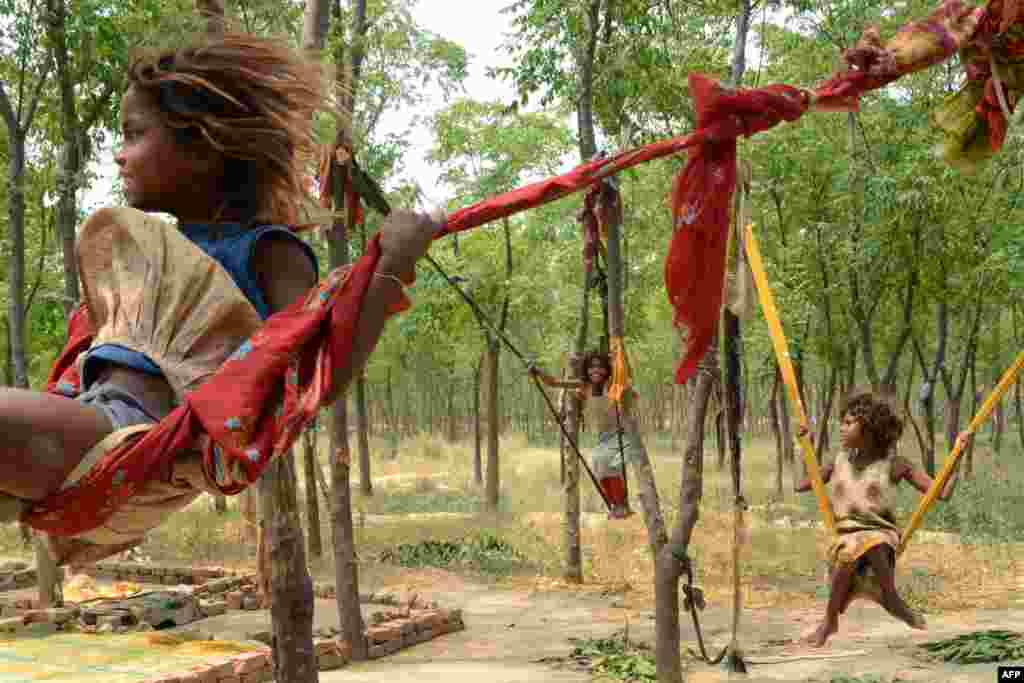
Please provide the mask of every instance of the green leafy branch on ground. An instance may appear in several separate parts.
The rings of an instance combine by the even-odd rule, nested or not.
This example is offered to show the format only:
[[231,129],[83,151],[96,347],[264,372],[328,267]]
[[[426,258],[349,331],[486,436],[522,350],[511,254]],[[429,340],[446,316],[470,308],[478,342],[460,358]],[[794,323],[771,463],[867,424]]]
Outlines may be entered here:
[[478,532],[457,540],[427,540],[412,544],[402,544],[381,553],[380,560],[406,567],[433,567],[444,568],[463,567],[494,575],[505,575],[524,563],[525,558],[519,551],[490,532]]
[[621,632],[607,638],[568,639],[576,645],[568,657],[578,666],[584,668],[593,674],[623,681],[638,682],[657,681],[654,655],[646,644],[631,641],[625,633]]
[[973,632],[949,639],[927,642],[920,645],[921,656],[927,659],[962,664],[1000,662],[1024,659],[1024,634],[1012,631],[993,629]]

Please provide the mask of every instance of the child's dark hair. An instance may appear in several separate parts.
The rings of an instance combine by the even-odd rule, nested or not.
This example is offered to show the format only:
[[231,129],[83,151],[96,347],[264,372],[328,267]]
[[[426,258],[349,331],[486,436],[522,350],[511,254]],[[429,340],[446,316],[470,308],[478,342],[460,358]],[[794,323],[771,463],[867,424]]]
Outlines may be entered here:
[[150,96],[181,144],[204,143],[226,156],[224,192],[228,206],[244,209],[250,220],[289,223],[296,221],[305,191],[305,178],[316,149],[312,129],[313,112],[325,109],[324,74],[320,64],[307,59],[281,42],[240,33],[229,33],[219,37],[204,37],[198,44],[174,49],[164,49],[135,58],[128,73],[131,87]]
[[881,454],[886,454],[895,445],[902,433],[904,424],[894,408],[893,400],[886,394],[867,387],[857,387],[849,393],[841,406],[840,417],[850,415],[860,419],[865,438],[870,448]]

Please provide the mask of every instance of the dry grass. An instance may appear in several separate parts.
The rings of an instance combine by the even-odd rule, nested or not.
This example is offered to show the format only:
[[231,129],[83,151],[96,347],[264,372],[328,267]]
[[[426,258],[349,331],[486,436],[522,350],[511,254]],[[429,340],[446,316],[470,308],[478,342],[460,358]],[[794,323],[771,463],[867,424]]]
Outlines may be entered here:
[[[531,447],[523,436],[513,435],[502,439],[502,499],[498,516],[482,513],[482,493],[472,480],[472,444],[450,444],[435,436],[421,435],[401,442],[395,458],[386,440],[374,439],[374,495],[366,498],[356,492],[358,472],[353,468],[353,508],[363,587],[370,591],[402,579],[403,569],[376,561],[384,550],[420,541],[461,539],[468,534],[493,533],[526,556],[518,572],[503,580],[537,589],[566,589],[560,580],[563,537],[561,514],[563,503],[556,449]],[[817,511],[812,494],[798,500],[788,489],[781,500],[774,495],[774,449],[767,440],[750,440],[745,448],[744,492],[751,509],[747,514],[748,540],[741,552],[744,604],[751,608],[808,606],[822,599],[826,533],[813,523]],[[1003,606],[1024,588],[1019,560],[1021,545],[970,545],[955,536],[920,533],[900,564],[898,582],[910,602],[927,611]],[[608,522],[599,496],[585,477],[582,482],[584,569],[587,585],[571,589],[620,594],[627,607],[650,608],[653,604],[653,570],[641,514],[620,522]],[[152,534],[143,551],[156,561],[190,561],[196,564],[251,565],[255,549],[244,542],[244,523],[233,500],[225,517],[216,514],[205,497]],[[706,455],[704,498],[691,549],[699,582],[711,604],[726,605],[732,596],[732,517],[729,472],[717,470],[713,451]],[[677,454],[653,446],[651,453],[666,521],[674,524],[682,464]],[[314,575],[324,580],[334,578],[328,514],[321,510],[325,557],[310,562]],[[19,554],[17,534],[13,527],[0,528],[0,553]],[[325,470],[327,447],[319,455]],[[784,479],[787,490],[792,480],[787,470]]]

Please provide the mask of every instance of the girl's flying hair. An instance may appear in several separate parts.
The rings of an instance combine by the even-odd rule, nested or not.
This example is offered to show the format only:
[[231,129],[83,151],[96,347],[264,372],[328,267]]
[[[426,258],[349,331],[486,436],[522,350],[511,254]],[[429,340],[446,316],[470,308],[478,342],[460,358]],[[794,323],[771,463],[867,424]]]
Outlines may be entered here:
[[220,211],[230,207],[239,210],[252,221],[295,223],[306,191],[306,176],[316,150],[312,128],[313,112],[326,109],[324,68],[280,42],[241,33],[229,33],[222,36],[205,37],[198,44],[174,49],[163,49],[135,58],[129,70],[130,86],[150,96],[182,145],[202,144],[214,149],[226,157],[222,191],[226,199]]

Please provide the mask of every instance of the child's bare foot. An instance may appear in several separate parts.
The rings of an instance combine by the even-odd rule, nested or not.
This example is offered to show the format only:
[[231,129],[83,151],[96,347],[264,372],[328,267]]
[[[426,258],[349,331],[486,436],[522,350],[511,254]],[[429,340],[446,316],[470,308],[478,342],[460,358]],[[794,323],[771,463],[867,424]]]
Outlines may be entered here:
[[882,606],[893,616],[907,624],[911,628],[917,630],[927,630],[927,625],[923,616],[912,609],[896,594],[894,595],[883,595]]
[[826,620],[805,640],[811,647],[818,648],[824,646],[830,636],[836,633],[839,625],[835,622],[830,622]]
[[913,612],[910,619],[906,621],[906,622],[910,628],[923,631],[927,630],[927,624],[925,618],[921,615]]

